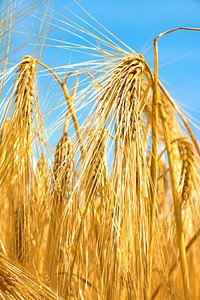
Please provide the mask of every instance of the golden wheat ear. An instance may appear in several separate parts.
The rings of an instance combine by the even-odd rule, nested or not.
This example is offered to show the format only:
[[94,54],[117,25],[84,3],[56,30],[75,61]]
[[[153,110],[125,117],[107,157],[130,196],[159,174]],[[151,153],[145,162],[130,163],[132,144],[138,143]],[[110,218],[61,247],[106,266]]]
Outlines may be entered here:
[[194,145],[187,138],[185,139],[180,139],[178,142],[179,150],[182,163],[181,174],[179,183],[180,203],[181,206],[187,205],[187,203],[191,203],[192,195],[196,181],[197,175],[197,156]]
[[[66,281],[68,280],[67,271],[68,260],[71,258],[66,256],[69,252],[67,248],[67,227],[63,229],[62,220],[65,211],[69,205],[69,200],[70,202],[73,189],[74,171],[74,146],[67,133],[63,133],[56,147],[54,155],[52,178],[51,195],[51,207],[49,223],[46,246],[46,255],[43,267],[43,273],[47,280],[48,284],[60,292],[58,294],[65,296],[69,290],[66,286]],[[67,222],[68,223],[70,215]]]
[[55,198],[58,198],[57,203],[65,201],[64,202],[66,203],[69,199],[71,195],[72,191],[72,184],[73,172],[74,158],[73,160],[74,152],[74,147],[67,133],[64,133],[61,138],[57,145],[55,150],[53,167],[54,185]]
[[27,272],[27,270],[23,268],[18,264],[7,257],[1,254],[0,257],[0,294],[3,299],[30,299],[30,300],[34,299],[38,300],[45,299],[62,299],[55,294],[51,289],[46,286],[34,276]]

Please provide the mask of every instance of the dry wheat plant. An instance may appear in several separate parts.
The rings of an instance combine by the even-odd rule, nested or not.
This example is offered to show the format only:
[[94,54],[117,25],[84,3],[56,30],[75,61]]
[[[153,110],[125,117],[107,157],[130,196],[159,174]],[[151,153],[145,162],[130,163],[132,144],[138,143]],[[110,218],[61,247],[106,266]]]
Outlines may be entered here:
[[[88,23],[87,18],[95,20],[77,3],[86,19],[69,9],[73,18],[67,19],[52,10],[49,18],[50,1],[44,1],[42,11],[39,1],[17,2],[8,0],[1,3],[1,54],[0,155],[0,299],[123,299],[200,299],[200,237],[200,201],[199,147],[188,120],[158,78],[158,37],[154,40],[155,54],[155,67],[153,72],[142,55],[136,53],[108,31],[96,21],[96,27]],[[13,50],[12,45],[12,31],[17,35],[16,27],[27,14],[34,15],[41,25],[33,35],[25,35],[35,39],[34,46],[18,60],[19,49],[28,49],[26,42]],[[55,57],[53,53],[51,66],[45,64],[45,51],[56,45],[66,50],[60,66],[54,64]],[[74,63],[69,62],[70,51],[90,54],[91,60]],[[52,30],[62,30],[77,39],[75,44],[69,38],[60,45],[59,39],[53,38]],[[19,61],[12,64],[12,57]]]

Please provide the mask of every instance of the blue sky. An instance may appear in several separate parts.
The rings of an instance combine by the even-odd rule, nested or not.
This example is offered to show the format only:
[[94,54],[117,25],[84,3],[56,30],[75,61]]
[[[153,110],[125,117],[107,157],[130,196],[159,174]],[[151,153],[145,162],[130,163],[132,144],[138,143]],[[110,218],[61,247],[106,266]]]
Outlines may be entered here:
[[[87,9],[103,24],[111,31],[126,43],[132,47],[135,51],[143,54],[152,68],[153,64],[153,51],[152,44],[153,38],[162,32],[175,27],[185,26],[192,27],[200,27],[200,1],[190,0],[191,1],[181,0],[167,0],[161,1],[151,0],[127,0],[123,1],[115,0],[91,1],[83,0],[82,4]],[[159,41],[159,52],[160,74],[161,79],[168,84],[171,91],[178,100],[183,99],[183,103],[193,104],[198,109],[200,109],[200,78],[199,74],[200,68],[200,32],[183,32],[180,31],[164,37]],[[191,92],[193,97],[191,99]]]
[[[137,52],[144,55],[151,68],[153,68],[153,39],[162,32],[173,28],[182,26],[195,27],[200,27],[200,0],[164,0],[162,1],[154,0],[83,0],[80,3],[90,14],[115,35]],[[166,36],[159,40],[159,73],[160,79],[172,95],[178,102],[191,108],[184,108],[197,119],[196,122],[200,120],[200,32],[179,31]],[[13,31],[13,43],[16,47],[29,36],[28,46],[21,49],[14,57],[17,61],[25,54],[30,54],[35,40],[31,41],[31,33],[36,34],[39,28],[39,22],[37,17],[41,17],[40,12],[45,11],[45,6],[43,3],[38,10],[31,15],[27,14],[17,30],[27,32],[26,35]],[[52,67],[67,64],[73,59],[73,62],[85,60],[85,57],[80,54],[73,54],[69,51],[54,47],[45,47],[42,58],[45,63]],[[54,7],[53,16],[61,20],[69,20],[72,16],[67,9],[69,9],[76,13],[95,26],[95,22],[88,18],[80,8],[72,0],[48,0]],[[64,45],[64,41],[76,41],[76,39],[58,27],[59,22],[51,19],[52,14],[46,17],[49,32],[48,36],[62,40]],[[196,135],[200,140],[200,134],[195,130]],[[49,21],[55,25],[48,25]],[[61,41],[58,46],[63,46]],[[59,26],[65,27],[64,23]],[[25,3],[34,2],[30,0]]]

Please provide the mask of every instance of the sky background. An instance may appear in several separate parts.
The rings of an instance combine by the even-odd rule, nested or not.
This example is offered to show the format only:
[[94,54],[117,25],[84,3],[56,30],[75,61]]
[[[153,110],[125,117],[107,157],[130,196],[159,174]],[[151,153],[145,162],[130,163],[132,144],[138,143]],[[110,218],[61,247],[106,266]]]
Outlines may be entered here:
[[[200,27],[200,0],[165,0],[163,1],[153,0],[83,0],[78,2],[95,18],[110,31],[135,51],[144,55],[145,59],[153,70],[153,39],[162,32],[177,27]],[[40,38],[37,41],[38,45],[43,42],[42,37],[48,32],[47,36],[58,41],[46,40],[46,46],[43,50],[42,59],[49,67],[65,65],[71,62],[79,62],[84,61],[89,58],[79,53],[73,53],[63,48],[65,41],[83,43],[85,42],[71,35],[66,31],[67,27],[66,22],[73,20],[73,15],[68,11],[71,10],[81,18],[89,22],[94,26],[102,30],[94,21],[90,18],[72,0],[45,0],[35,12],[27,13],[14,28],[12,38],[13,49],[17,49],[10,59],[11,64],[17,61],[20,61],[23,55],[30,54],[35,44],[34,35],[38,35],[38,31],[41,30]],[[177,31],[160,39],[158,43],[159,51],[159,77],[174,99],[180,103],[186,111],[196,118],[195,123],[199,126],[200,113],[200,32],[184,31]],[[27,40],[27,36],[29,40],[26,47],[21,47]],[[199,141],[200,135],[198,131],[194,129]],[[41,27],[41,19],[45,21],[45,26]],[[47,6],[53,7],[53,10],[47,9]],[[29,0],[24,3],[31,3],[34,1]],[[81,24],[80,19],[75,21]]]
[[[153,67],[153,39],[162,32],[173,28],[182,26],[187,27],[200,27],[200,0],[166,0],[162,1],[150,0],[108,0],[94,1],[82,0],[82,5],[106,27],[137,52],[143,54],[151,67]],[[193,32],[179,31],[166,36],[159,40],[159,52],[160,78],[169,88],[175,98],[188,104],[200,109],[200,77],[199,73],[200,69],[200,32]]]

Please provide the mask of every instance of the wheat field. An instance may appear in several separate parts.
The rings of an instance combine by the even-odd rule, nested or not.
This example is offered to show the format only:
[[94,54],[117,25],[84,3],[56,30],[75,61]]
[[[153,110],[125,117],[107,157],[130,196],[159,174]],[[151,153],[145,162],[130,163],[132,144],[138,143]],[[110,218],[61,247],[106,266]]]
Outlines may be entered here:
[[[46,1],[45,11],[40,11],[40,1],[15,3],[9,0],[2,3],[1,10],[1,47],[0,158],[0,299],[106,299],[110,300],[155,299],[200,299],[200,201],[199,146],[188,118],[183,112],[159,79],[158,39],[154,39],[154,69],[150,68],[144,57],[118,40],[102,27],[102,32],[96,30],[80,17],[74,13],[77,23],[63,19],[53,11],[49,23],[48,16],[51,1]],[[54,64],[55,58],[52,53],[52,64],[47,66],[43,53],[54,41],[48,26],[60,21],[61,29],[80,39],[76,44],[66,40],[65,47],[72,51],[88,52],[92,59],[71,64],[67,58],[63,65]],[[39,21],[31,54],[29,50],[33,37],[30,33],[28,42],[21,45],[25,53],[18,55],[17,48],[12,48],[11,33],[27,14],[34,14]]]

